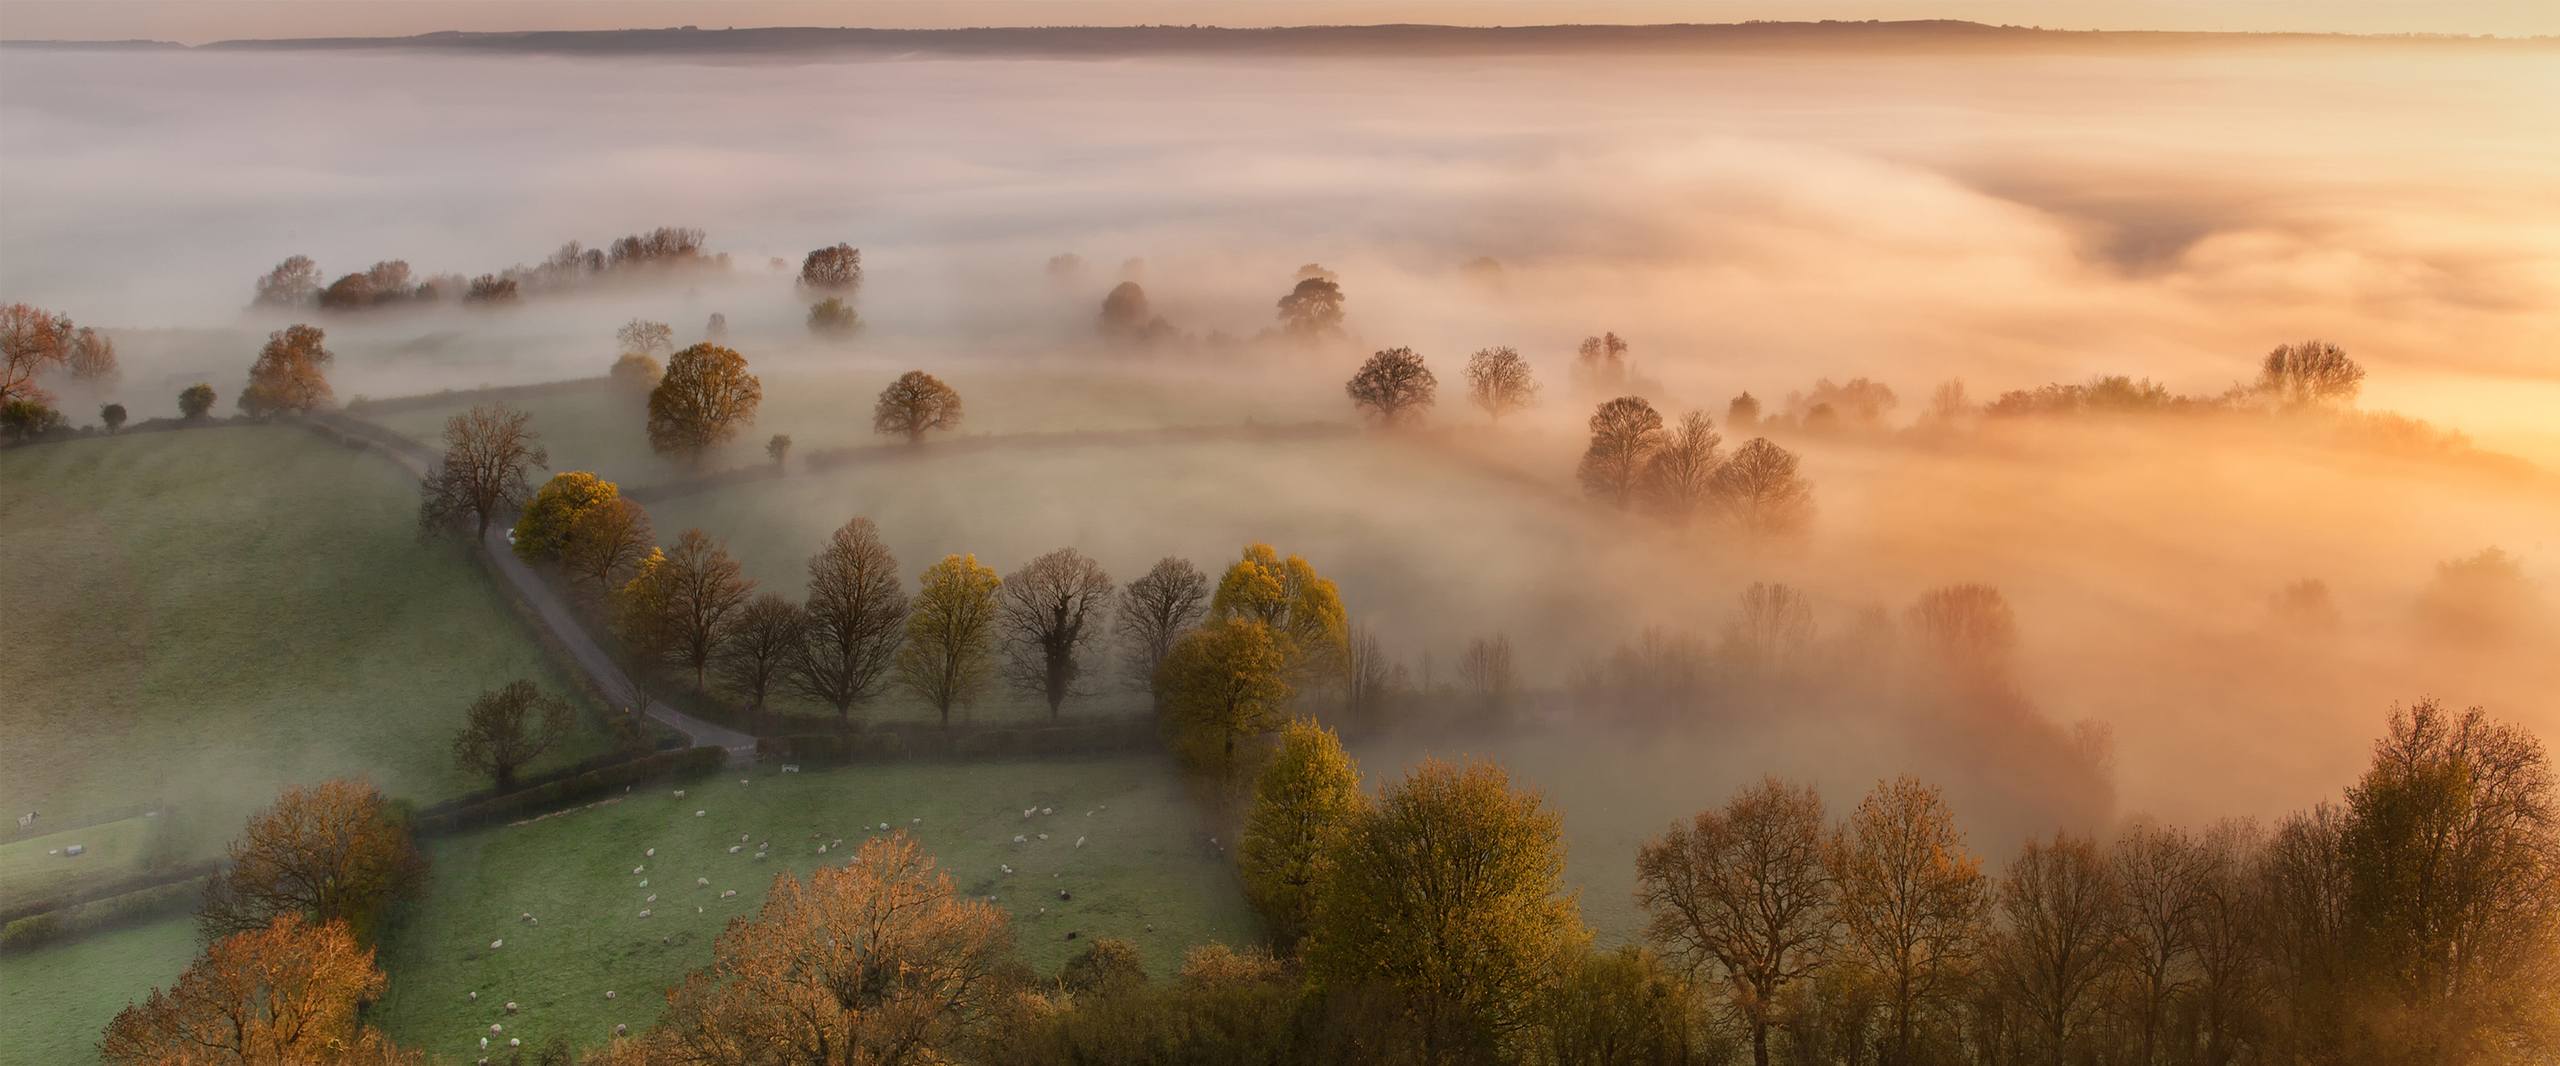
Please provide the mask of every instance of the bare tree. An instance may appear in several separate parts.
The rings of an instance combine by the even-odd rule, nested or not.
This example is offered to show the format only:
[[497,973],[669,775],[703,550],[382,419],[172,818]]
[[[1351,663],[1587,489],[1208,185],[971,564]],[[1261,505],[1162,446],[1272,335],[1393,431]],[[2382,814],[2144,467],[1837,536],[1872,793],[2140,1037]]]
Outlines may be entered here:
[[576,512],[562,546],[562,560],[572,571],[593,579],[601,592],[610,590],[620,576],[634,567],[654,548],[654,529],[643,506],[619,494]]
[[2044,1060],[2059,1066],[2070,1060],[2074,1043],[2091,1024],[2101,987],[2116,963],[2115,917],[2119,908],[2120,885],[2095,842],[2058,833],[2050,842],[2029,842],[2012,865],[1999,891],[1999,909],[2003,919],[1995,957],[2001,982],[2037,1025]]
[[1045,699],[1054,720],[1066,699],[1078,693],[1088,647],[1102,636],[1114,585],[1100,564],[1069,547],[1040,556],[1005,578],[999,587],[997,628],[1005,651],[1004,677],[1014,687]]
[[1746,532],[1755,536],[1786,536],[1801,533],[1810,523],[1813,514],[1812,485],[1799,475],[1797,457],[1765,438],[1755,438],[1738,448],[1717,470],[1716,497],[1721,509]]
[[467,711],[463,729],[455,737],[453,749],[456,762],[464,767],[490,776],[499,792],[513,789],[519,771],[567,738],[574,728],[573,710],[567,700],[541,691],[531,680],[519,680],[481,695]]
[[777,469],[785,465],[787,455],[793,444],[793,438],[787,434],[775,434],[769,440],[764,450]]
[[1736,614],[1726,631],[1727,647],[1757,670],[1769,673],[1781,672],[1798,663],[1811,648],[1816,628],[1810,601],[1802,591],[1784,583],[1753,582],[1739,597]]
[[2132,1019],[2139,1033],[2139,1064],[2156,1063],[2164,1039],[2170,1037],[2171,1009],[2193,986],[2195,946],[2192,939],[2200,911],[2204,904],[2206,853],[2185,830],[2139,821],[2118,838],[2113,847],[2114,876],[2121,887],[2122,911],[2118,920],[2119,951],[2129,980]]
[[2017,640],[2015,615],[2003,595],[1994,587],[1975,582],[1935,588],[1923,594],[1908,611],[1909,625],[1920,644],[1931,651],[1939,665],[1962,674],[1997,674],[2003,671]]
[[1469,388],[1469,399],[1497,424],[1503,415],[1528,407],[1535,401],[1538,387],[1529,364],[1514,347],[1503,346],[1481,349],[1471,355],[1466,372]]
[[1578,347],[1574,373],[1577,385],[1586,392],[1605,394],[1624,389],[1631,376],[1630,367],[1625,357],[1630,345],[1612,331],[1598,336],[1586,337]]
[[730,637],[738,615],[753,593],[755,582],[744,576],[742,567],[726,550],[724,544],[697,529],[688,529],[665,557],[668,618],[672,657],[694,673],[698,690],[706,685],[708,668]]
[[1683,416],[1646,459],[1641,476],[1641,491],[1653,510],[1675,524],[1686,525],[1713,503],[1719,464],[1716,450],[1722,438],[1714,429],[1711,419],[1702,412],[1693,411]]
[[771,690],[781,682],[801,654],[805,644],[807,617],[800,607],[770,591],[755,598],[739,611],[717,656],[717,668],[724,683],[747,699],[750,711],[762,711]]
[[2282,405],[2290,407],[2353,403],[2365,376],[2365,370],[2335,344],[2315,339],[2276,347],[2263,359],[2257,390]]
[[668,324],[634,318],[617,330],[616,337],[622,354],[655,357],[673,351],[673,330]]
[[792,676],[797,689],[836,710],[840,718],[849,718],[850,708],[873,695],[903,642],[908,606],[895,559],[869,519],[856,517],[838,529],[808,562],[806,641]]
[[1490,638],[1476,638],[1470,641],[1458,664],[1459,685],[1476,701],[1479,709],[1488,714],[1497,714],[1506,709],[1517,687],[1513,648],[1505,635],[1497,634]]
[[1652,406],[1641,397],[1625,396],[1600,404],[1589,420],[1590,442],[1577,471],[1586,493],[1624,509],[1636,498],[1644,466],[1662,440],[1662,419]]
[[422,535],[471,528],[476,541],[486,539],[492,521],[503,512],[523,506],[534,495],[527,470],[547,466],[547,454],[531,424],[531,415],[502,404],[476,406],[447,420],[443,434],[445,449],[442,459],[423,476],[418,521]]
[[1711,970],[1729,990],[1735,1011],[1751,1033],[1755,1066],[1769,1066],[1769,1033],[1781,1016],[1781,994],[1824,964],[1834,936],[1837,888],[1826,865],[1822,805],[1815,792],[1770,778],[1737,794],[1722,810],[1700,811],[1689,828],[1677,827],[1643,846],[1638,855],[1638,899],[1648,916],[1646,935],[1695,971]]
[[1208,577],[1187,560],[1170,556],[1160,559],[1146,574],[1122,587],[1114,628],[1121,642],[1123,667],[1132,683],[1154,694],[1158,669],[1182,636],[1205,616],[1210,588]]
[[1344,709],[1347,718],[1354,723],[1371,724],[1379,717],[1398,682],[1399,667],[1392,664],[1373,630],[1363,623],[1355,626],[1350,635],[1344,660]]
[[921,443],[928,432],[958,428],[964,416],[962,400],[957,392],[931,375],[915,369],[900,376],[880,394],[875,405],[874,429],[882,435],[903,436],[911,443]]
[[1345,391],[1357,408],[1368,409],[1383,425],[1394,426],[1416,417],[1436,401],[1436,378],[1413,349],[1400,347],[1375,352],[1346,384]]

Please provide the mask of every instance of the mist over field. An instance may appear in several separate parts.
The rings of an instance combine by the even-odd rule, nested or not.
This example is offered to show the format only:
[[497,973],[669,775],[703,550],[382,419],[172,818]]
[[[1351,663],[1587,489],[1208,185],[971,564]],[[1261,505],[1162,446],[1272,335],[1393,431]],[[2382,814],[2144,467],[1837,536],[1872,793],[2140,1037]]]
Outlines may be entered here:
[[[932,367],[972,397],[976,432],[1346,418],[1336,382],[1369,347],[1415,346],[1452,386],[1465,351],[1511,343],[1537,363],[1548,400],[1505,439],[1332,445],[1322,465],[1263,470],[1249,447],[1156,470],[1134,452],[1063,454],[1026,479],[1071,487],[1056,509],[1015,514],[1002,487],[877,485],[832,507],[799,495],[764,535],[703,520],[716,534],[777,542],[755,572],[785,588],[817,535],[858,511],[880,519],[905,561],[972,549],[1002,565],[1066,542],[1130,570],[1169,550],[1214,562],[1251,537],[1310,556],[1406,660],[1507,630],[1541,686],[1653,624],[1714,633],[1749,580],[1792,580],[1815,593],[1826,632],[1948,581],[1997,583],[2020,611],[2025,687],[2054,722],[2109,722],[2123,804],[2175,814],[2288,810],[2347,772],[2382,706],[2429,692],[2552,726],[2549,675],[2423,667],[2399,653],[2409,606],[2438,562],[2499,544],[2549,583],[2560,513],[2549,477],[2490,478],[2157,430],[2105,431],[1954,454],[1853,440],[1805,442],[1822,515],[1810,545],[1780,554],[1622,531],[1575,500],[1567,477],[1583,412],[1564,380],[1573,342],[1605,328],[1625,336],[1667,414],[1751,390],[1775,407],[1818,377],[1870,376],[1898,388],[1907,422],[1937,381],[1964,378],[1976,395],[2119,372],[2206,394],[2249,376],[2266,347],[2312,335],[2344,343],[2371,372],[2361,406],[2421,416],[2527,458],[2560,458],[2560,222],[2548,209],[2560,148],[2520,131],[2560,126],[2560,70],[2546,54],[2330,52],[2298,47],[2231,56],[2003,56],[1951,65],[1923,56],[1722,56],[1677,60],[687,62],[409,55],[8,53],[0,76],[0,154],[48,161],[0,173],[0,290],[113,328],[144,415],[196,377],[227,385],[269,322],[245,311],[250,280],[286,254],[311,254],[329,275],[402,256],[421,274],[484,272],[661,223],[702,227],[733,269],[676,286],[547,297],[498,313],[440,309],[328,320],[342,399],[594,375],[610,361],[610,330],[631,315],[670,320],[687,343],[717,310],[768,385],[767,423],[814,447],[863,443],[867,391],[905,366]],[[1352,342],[1306,357],[1162,356],[1136,364],[1098,352],[1090,325],[1102,290],[1131,277],[1180,330],[1252,336],[1300,262],[1320,262],[1343,278]],[[2303,576],[2329,581],[2365,651],[2306,662],[2236,649],[2275,587]],[[864,335],[847,349],[814,347],[780,258],[842,238],[865,250]],[[1478,487],[1413,449],[1441,449],[1510,479]],[[1143,526],[1114,525],[1127,494],[1157,503]],[[1084,273],[1062,283],[1042,270],[1061,251],[1082,256]],[[1062,380],[1095,365],[1101,383],[1073,390],[1008,382]],[[1475,421],[1446,391],[1439,426]],[[1374,504],[1445,497],[1466,510]],[[555,467],[605,463],[555,450]]]

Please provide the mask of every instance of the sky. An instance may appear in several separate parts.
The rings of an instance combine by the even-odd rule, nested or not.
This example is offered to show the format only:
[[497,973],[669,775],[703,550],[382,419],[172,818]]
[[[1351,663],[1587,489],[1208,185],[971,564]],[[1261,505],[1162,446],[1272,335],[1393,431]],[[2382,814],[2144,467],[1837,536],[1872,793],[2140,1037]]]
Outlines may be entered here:
[[157,39],[197,43],[225,38],[400,35],[449,30],[601,29],[692,24],[721,27],[792,25],[907,27],[1010,25],[1193,23],[1238,26],[1409,22],[1482,25],[1946,18],[2055,28],[2533,35],[2560,34],[2560,4],[2549,0],[1290,0],[572,0],[0,0],[0,39]]

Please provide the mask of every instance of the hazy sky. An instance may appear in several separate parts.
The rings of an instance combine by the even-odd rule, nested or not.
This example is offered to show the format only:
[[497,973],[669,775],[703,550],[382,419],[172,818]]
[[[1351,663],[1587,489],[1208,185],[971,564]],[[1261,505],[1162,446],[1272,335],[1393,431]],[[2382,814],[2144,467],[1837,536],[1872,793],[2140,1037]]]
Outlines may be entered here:
[[1801,20],[1946,18],[2064,28],[2560,34],[2560,4],[2549,0],[1291,0],[588,0],[0,0],[0,38],[150,38],[194,42],[239,37],[412,34],[442,30],[588,29],[693,24],[708,26],[843,25],[898,27],[1073,24],[1197,23],[1239,26],[1408,22],[1476,24],[1723,22],[1757,19]]

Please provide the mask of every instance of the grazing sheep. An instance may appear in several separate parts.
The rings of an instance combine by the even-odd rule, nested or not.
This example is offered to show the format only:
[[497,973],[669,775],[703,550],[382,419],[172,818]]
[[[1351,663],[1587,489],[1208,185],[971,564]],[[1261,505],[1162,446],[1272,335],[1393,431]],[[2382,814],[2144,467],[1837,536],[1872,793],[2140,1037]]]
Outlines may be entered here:
[[701,877],[697,877],[696,883],[698,887],[707,887],[709,884],[707,878]]
[[476,1002],[477,996],[476,990],[474,991],[467,992],[467,997],[469,1001]]
[[512,1049],[520,1046],[521,1042],[520,1038],[509,1037],[508,1046]]
[[649,883],[648,879],[643,878],[639,883],[637,887],[644,889],[648,887]]
[[503,1009],[507,1014],[513,1014],[518,1012],[519,1008],[519,1004],[514,1001],[509,1001],[504,1004]]
[[644,858],[653,858],[655,853],[654,847],[644,850]]
[[751,838],[751,834],[742,833],[739,838],[740,843],[748,842]]
[[750,779],[740,779],[740,785],[747,785],[750,783]]
[[1036,808],[1027,808],[1022,811],[1022,817],[1027,820],[1033,816],[1035,812]]
[[534,922],[534,916],[527,912],[520,913],[520,922],[529,923]]
[[1054,808],[1046,807],[1041,808],[1041,814],[1045,816],[1054,815]]
[[1044,840],[1048,839],[1048,834],[1044,833],[1037,834],[1039,840]]
[[1013,873],[1013,869],[1007,864],[1000,864],[1000,868],[1003,873],[1008,874]]
[[605,993],[605,998],[609,1000],[613,1000],[617,998],[618,994],[615,990],[607,990]]
[[1062,889],[1057,892],[1057,898],[1063,901],[1070,901],[1072,897],[1068,890]]
[[890,830],[891,826],[889,822],[884,821],[879,824],[879,829],[884,832]]
[[501,949],[504,944],[503,937],[492,941],[489,947],[492,950]]
[[640,866],[635,866],[631,872],[634,876],[641,874],[645,869],[645,865]]
[[614,1035],[618,1037],[625,1035],[627,1031],[627,1024],[617,1023],[613,1031]]
[[920,825],[922,821],[921,817],[911,818],[911,825]]
[[644,919],[652,917],[652,910],[644,908],[638,913],[638,917]]
[[737,891],[735,889],[722,891],[719,898],[724,899],[728,899],[737,895]]
[[656,894],[652,894],[647,896],[644,902],[653,904],[658,898]]
[[1074,847],[1081,848],[1086,843],[1087,837],[1079,836],[1076,841]]
[[481,1050],[486,1050],[489,1046],[490,1040],[485,1036],[479,1037],[479,1046]]
[[499,1034],[503,1033],[503,1025],[498,1023],[492,1023],[489,1028],[491,1034]]
[[686,790],[682,789],[677,789],[673,791],[674,798],[683,798],[686,794]]
[[1016,834],[1012,839],[1012,843],[1019,844],[1026,843],[1027,838],[1021,834]]
[[739,852],[743,849],[743,845],[732,845],[726,850],[730,854],[735,854]]
[[694,812],[694,816],[698,818],[705,816],[707,812],[702,809],[698,809]]

